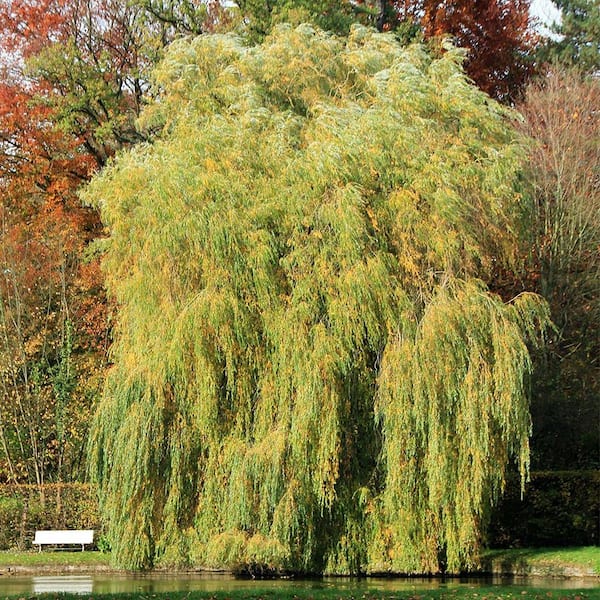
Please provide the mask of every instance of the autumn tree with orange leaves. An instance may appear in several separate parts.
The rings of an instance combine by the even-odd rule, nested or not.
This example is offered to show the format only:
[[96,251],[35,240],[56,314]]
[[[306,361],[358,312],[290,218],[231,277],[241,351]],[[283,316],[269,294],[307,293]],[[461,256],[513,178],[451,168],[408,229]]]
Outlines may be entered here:
[[529,8],[529,0],[423,0],[422,28],[426,38],[437,36],[450,35],[457,45],[468,50],[464,68],[478,86],[492,96],[506,102],[515,100],[532,74],[534,66],[531,55],[536,39],[530,27]]
[[[42,484],[49,480],[67,480],[80,475],[83,434],[79,423],[85,419],[97,387],[106,343],[105,309],[97,261],[83,262],[83,255],[90,241],[102,232],[96,212],[80,205],[76,192],[99,164],[98,154],[91,151],[92,135],[87,141],[82,131],[74,132],[60,124],[55,98],[65,98],[66,81],[61,82],[62,88],[35,72],[32,61],[54,45],[68,46],[68,15],[59,3],[37,3],[6,3],[0,24],[6,56],[0,88],[0,187],[2,195],[0,218],[0,314],[2,367],[0,397],[0,479]],[[79,376],[84,370],[87,385],[80,384]]]
[[0,0],[0,224],[0,430],[0,481],[25,481],[40,484],[50,480],[65,480],[81,478],[85,460],[83,449],[87,417],[102,381],[108,343],[107,309],[100,270],[93,242],[104,235],[97,211],[81,204],[77,191],[118,150],[146,139],[150,132],[140,132],[134,125],[148,87],[146,74],[177,30],[173,24],[153,16],[141,2],[135,4],[109,0]]

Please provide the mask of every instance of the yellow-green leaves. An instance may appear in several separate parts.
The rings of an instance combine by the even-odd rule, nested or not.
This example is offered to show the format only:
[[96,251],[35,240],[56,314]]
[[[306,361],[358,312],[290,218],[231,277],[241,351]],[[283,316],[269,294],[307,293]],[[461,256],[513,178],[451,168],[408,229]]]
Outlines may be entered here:
[[346,41],[305,26],[279,28],[260,46],[248,48],[229,35],[177,41],[156,73],[164,94],[153,110],[167,124],[161,140],[123,155],[88,187],[87,199],[100,205],[111,234],[105,264],[109,289],[120,305],[113,366],[93,427],[92,462],[118,563],[136,568],[157,562],[354,572],[374,570],[438,571],[444,562],[454,571],[475,563],[490,506],[500,493],[509,459],[516,456],[524,474],[528,458],[529,413],[525,387],[530,364],[526,344],[546,318],[540,299],[529,297],[507,306],[483,284],[494,265],[509,262],[513,225],[521,200],[516,191],[520,151],[499,107],[465,81],[456,50],[434,60],[419,46],[403,48],[390,36],[357,27]]
[[[436,563],[440,549],[444,550],[448,569],[453,572],[474,566],[485,522],[490,509],[504,487],[505,473],[509,458],[516,455],[522,476],[527,472],[530,423],[524,376],[530,371],[530,357],[524,339],[539,330],[539,324],[525,323],[514,315],[522,306],[505,305],[500,299],[489,294],[480,282],[451,282],[438,289],[426,308],[414,333],[390,339],[382,359],[376,411],[382,425],[387,471],[385,490],[382,496],[385,516],[392,528],[390,544],[392,566],[397,570],[417,571],[421,568],[405,538],[414,538],[414,546],[420,548],[420,560],[430,564]],[[543,304],[529,294],[517,300],[517,305],[526,304],[547,320]],[[424,541],[431,538],[437,543],[428,546]]]

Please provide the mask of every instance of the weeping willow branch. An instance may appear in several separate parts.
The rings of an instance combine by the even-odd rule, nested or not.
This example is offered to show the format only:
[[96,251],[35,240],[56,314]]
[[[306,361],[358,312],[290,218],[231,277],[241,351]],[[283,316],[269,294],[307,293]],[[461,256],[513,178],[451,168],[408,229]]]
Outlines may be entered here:
[[137,569],[158,563],[337,572],[457,570],[475,564],[490,508],[501,492],[507,467],[514,457],[524,479],[527,475],[530,425],[526,385],[530,366],[527,344],[538,337],[548,319],[544,302],[528,294],[508,306],[489,292],[484,282],[496,262],[511,264],[517,218],[526,201],[519,192],[520,142],[507,126],[506,111],[469,84],[461,69],[461,52],[453,49],[434,59],[420,46],[401,47],[392,37],[357,27],[345,41],[306,27],[277,29],[261,46],[246,48],[233,36],[207,36],[175,43],[154,76],[164,95],[142,118],[165,123],[162,139],[124,154],[92,182],[85,197],[100,207],[111,236],[104,264],[109,289],[120,306],[113,353],[114,364],[92,428],[91,461],[117,563]]

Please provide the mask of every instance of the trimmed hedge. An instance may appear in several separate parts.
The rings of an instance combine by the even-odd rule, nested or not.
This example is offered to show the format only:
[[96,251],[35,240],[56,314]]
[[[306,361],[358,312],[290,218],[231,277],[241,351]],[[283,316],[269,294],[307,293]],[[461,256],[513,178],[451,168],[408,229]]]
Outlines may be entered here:
[[508,481],[505,495],[492,518],[488,539],[490,548],[502,548],[588,546],[600,544],[600,471],[561,471],[559,472],[534,472],[521,500],[519,481]]
[[87,484],[70,483],[66,484],[48,484],[43,486],[6,484],[0,485],[0,550],[31,550],[35,531],[39,529],[93,529],[97,531],[96,539],[99,539],[101,528],[98,506],[94,490]]

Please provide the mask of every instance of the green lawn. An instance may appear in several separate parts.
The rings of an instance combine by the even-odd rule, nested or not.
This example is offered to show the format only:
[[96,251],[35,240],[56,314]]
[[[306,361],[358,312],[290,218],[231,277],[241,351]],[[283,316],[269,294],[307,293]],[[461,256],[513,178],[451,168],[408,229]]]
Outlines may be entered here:
[[488,551],[485,555],[484,563],[487,567],[492,563],[496,569],[500,566],[508,572],[528,572],[535,568],[536,574],[551,575],[573,575],[574,571],[600,576],[600,547],[596,546],[591,547],[518,549]]
[[[579,548],[545,549],[516,549],[487,551],[484,557],[484,566],[488,569],[492,567],[497,570],[525,573],[533,567],[547,575],[568,575],[570,570],[592,574],[600,575],[600,547],[581,547]],[[110,566],[110,554],[97,552],[82,552],[52,551],[46,550],[40,553],[36,551],[24,552],[0,552],[0,567],[21,566],[25,567],[48,566],[60,568],[61,566],[102,567]]]
[[59,551],[51,551],[47,550],[40,552],[36,551],[26,552],[0,552],[0,568],[5,567],[13,567],[20,566],[25,567],[50,566],[59,568],[63,566],[105,566],[109,565],[111,555],[104,553],[87,551],[83,552]]

